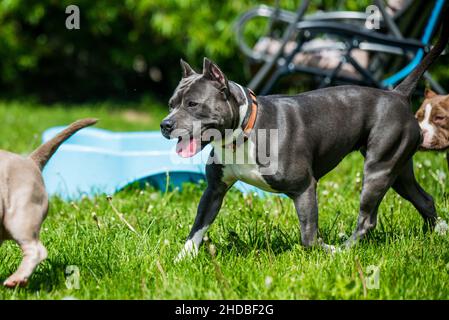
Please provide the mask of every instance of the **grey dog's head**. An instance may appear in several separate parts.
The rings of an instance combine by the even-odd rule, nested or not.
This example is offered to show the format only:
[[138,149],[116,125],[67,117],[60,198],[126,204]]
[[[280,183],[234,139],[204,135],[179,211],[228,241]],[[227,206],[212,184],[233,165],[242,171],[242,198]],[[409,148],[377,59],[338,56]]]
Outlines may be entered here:
[[237,102],[231,93],[230,87],[227,78],[217,65],[208,59],[204,57],[203,70],[201,74],[197,73],[185,62],[181,59],[182,78],[169,101],[169,115],[163,119],[160,125],[162,134],[168,139],[174,138],[178,138],[177,153],[183,157],[191,157],[200,151],[200,150],[211,141],[205,138],[205,131],[213,129],[223,137],[226,129],[234,129],[238,115],[238,107]]

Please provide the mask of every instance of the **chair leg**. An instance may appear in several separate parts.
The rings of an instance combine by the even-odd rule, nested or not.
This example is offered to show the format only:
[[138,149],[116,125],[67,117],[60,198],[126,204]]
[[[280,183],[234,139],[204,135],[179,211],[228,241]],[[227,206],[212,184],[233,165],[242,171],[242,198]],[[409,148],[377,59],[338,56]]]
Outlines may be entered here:
[[269,78],[261,90],[259,94],[262,95],[266,95],[270,93],[274,85],[279,79],[279,78],[288,73],[288,69],[284,67],[282,67],[275,70],[275,71]]

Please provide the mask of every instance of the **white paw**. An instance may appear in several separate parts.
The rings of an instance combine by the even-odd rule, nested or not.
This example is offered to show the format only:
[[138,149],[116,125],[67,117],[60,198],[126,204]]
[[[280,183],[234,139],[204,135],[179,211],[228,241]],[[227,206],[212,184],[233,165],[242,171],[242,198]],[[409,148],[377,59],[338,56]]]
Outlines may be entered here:
[[334,254],[342,252],[342,250],[338,247],[324,243],[324,242],[321,238],[317,240],[319,244],[327,253]]
[[183,260],[187,257],[188,257],[192,258],[197,256],[198,252],[198,248],[192,240],[187,240],[183,248],[179,253],[174,262],[177,263]]
[[342,249],[338,247],[331,245],[326,244],[322,244],[323,249],[328,253],[333,254],[331,255],[336,254],[342,252]]
[[438,218],[437,222],[434,229],[435,233],[439,234],[440,235],[445,235],[448,233],[449,227],[446,221],[440,218]]

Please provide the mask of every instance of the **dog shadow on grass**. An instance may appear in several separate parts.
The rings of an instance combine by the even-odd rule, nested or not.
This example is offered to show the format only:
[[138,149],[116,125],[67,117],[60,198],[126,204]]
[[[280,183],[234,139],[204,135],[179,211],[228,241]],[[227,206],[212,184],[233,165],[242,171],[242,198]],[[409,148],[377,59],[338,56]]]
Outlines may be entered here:
[[26,288],[29,292],[33,292],[44,291],[48,292],[53,291],[59,289],[67,289],[66,284],[66,275],[67,267],[69,263],[63,261],[52,259],[47,259],[35,272],[30,279],[28,286]]
[[[211,240],[223,254],[235,254],[245,257],[254,253],[254,251],[267,252],[274,255],[278,255],[295,250],[299,247],[306,250],[301,244],[299,229],[287,231],[279,227],[271,227],[269,232],[255,228],[248,228],[243,232],[238,233],[233,230],[227,230],[226,235],[217,241]],[[427,237],[431,232],[418,225],[405,231],[392,228],[385,228],[381,226],[377,229],[370,232],[363,239],[358,242],[359,247],[383,246],[393,241],[403,238],[415,239],[418,237]],[[344,236],[331,230],[323,230],[319,233],[319,237],[326,243],[338,247],[343,248],[346,241],[352,233],[348,231]],[[321,249],[320,247],[306,249],[308,250]]]
[[239,234],[233,230],[228,230],[225,236],[216,243],[214,243],[221,252],[228,254],[237,254],[241,256],[246,256],[250,255],[255,251],[269,252],[272,254],[277,255],[292,250],[299,240],[298,238],[277,227],[272,227],[268,234],[265,230],[251,229],[247,229],[244,234]]
[[[67,262],[65,262],[53,259],[48,259],[41,263],[29,279],[27,286],[16,289],[20,292],[34,293],[41,292],[49,292],[60,289],[67,289],[66,283],[67,266]],[[15,270],[18,264],[14,264],[13,268],[9,268],[0,273],[0,277],[1,281],[6,280]]]

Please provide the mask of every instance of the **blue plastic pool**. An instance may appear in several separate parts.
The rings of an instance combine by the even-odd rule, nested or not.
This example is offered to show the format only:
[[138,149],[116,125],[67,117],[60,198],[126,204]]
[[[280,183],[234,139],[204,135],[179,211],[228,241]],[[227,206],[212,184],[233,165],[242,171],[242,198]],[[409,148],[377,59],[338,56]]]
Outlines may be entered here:
[[[78,132],[62,145],[48,163],[43,172],[44,179],[48,193],[52,195],[58,195],[65,199],[77,199],[84,195],[91,196],[102,194],[112,194],[130,184],[137,182],[147,182],[162,190],[166,189],[168,175],[170,187],[181,187],[183,183],[190,182],[197,183],[204,178],[205,166],[211,147],[207,146],[204,150],[193,157],[185,159],[178,156],[175,151],[176,141],[163,138],[159,131],[143,132],[115,132],[94,128],[87,128]],[[259,195],[267,194],[259,189],[239,181],[235,186],[244,193],[253,192]],[[45,131],[43,135],[43,142],[48,141],[65,127],[54,127]]]

